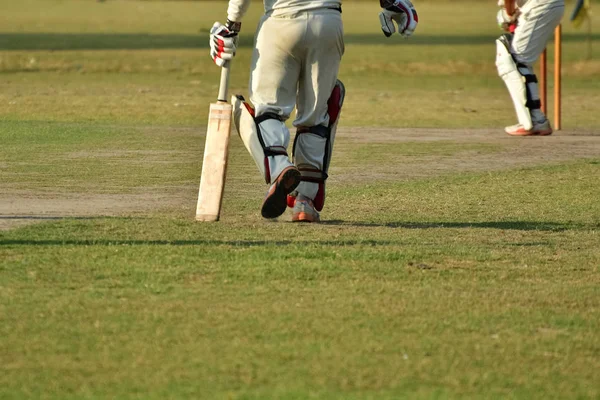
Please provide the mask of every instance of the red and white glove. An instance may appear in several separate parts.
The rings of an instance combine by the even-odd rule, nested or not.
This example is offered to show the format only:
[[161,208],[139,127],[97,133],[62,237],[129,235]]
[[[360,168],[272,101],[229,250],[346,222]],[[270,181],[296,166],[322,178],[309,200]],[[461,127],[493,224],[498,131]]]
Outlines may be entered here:
[[514,33],[517,25],[518,18],[520,15],[520,11],[517,7],[513,15],[509,15],[505,7],[505,0],[499,0],[498,5],[500,9],[497,14],[496,19],[499,27],[504,31]]
[[502,8],[502,9],[498,11],[496,19],[499,27],[504,31],[513,33],[516,28],[518,19],[520,13],[518,9],[512,16],[507,13],[506,9]]
[[231,60],[235,55],[237,49],[238,35],[239,29],[241,25],[240,23],[232,23],[228,21],[227,27],[216,21],[210,31],[210,38],[209,42],[210,46],[210,55],[216,65],[222,67],[226,62]]
[[398,33],[407,38],[413,34],[419,21],[417,12],[410,0],[380,0],[380,6],[384,9],[379,15],[382,30],[385,36],[389,37],[397,31],[394,22],[398,25]]

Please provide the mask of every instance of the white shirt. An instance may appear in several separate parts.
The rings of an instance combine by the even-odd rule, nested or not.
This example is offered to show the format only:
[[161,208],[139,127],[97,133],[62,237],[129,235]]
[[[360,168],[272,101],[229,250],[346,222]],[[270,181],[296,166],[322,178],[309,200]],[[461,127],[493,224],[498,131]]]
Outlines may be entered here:
[[542,5],[540,4],[551,4],[562,3],[564,6],[564,0],[516,0],[516,3],[519,8],[523,8],[527,3],[530,7],[536,4]]

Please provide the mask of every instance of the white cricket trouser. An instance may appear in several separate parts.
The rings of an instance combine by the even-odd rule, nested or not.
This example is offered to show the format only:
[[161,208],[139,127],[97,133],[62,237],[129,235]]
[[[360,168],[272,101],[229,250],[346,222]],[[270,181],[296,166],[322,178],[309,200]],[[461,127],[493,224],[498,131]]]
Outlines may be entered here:
[[511,52],[517,61],[528,65],[532,65],[536,61],[543,51],[557,26],[559,25],[564,13],[564,0],[529,0],[521,9],[521,14],[518,19],[518,24],[513,37]]
[[[340,12],[332,9],[318,9],[285,15],[278,15],[271,13],[262,17],[255,36],[255,47],[252,59],[250,85],[250,99],[256,110],[256,117],[268,112],[280,115],[283,120],[287,120],[296,106],[297,114],[293,125],[297,127],[308,127],[328,124],[327,103],[336,82],[340,63],[344,50],[342,21]],[[282,138],[281,143],[287,142]]]

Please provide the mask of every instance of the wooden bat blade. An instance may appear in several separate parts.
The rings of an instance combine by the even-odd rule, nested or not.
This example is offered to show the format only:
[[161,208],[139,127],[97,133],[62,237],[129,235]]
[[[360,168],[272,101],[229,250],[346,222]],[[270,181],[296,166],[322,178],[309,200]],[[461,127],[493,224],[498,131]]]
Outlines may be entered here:
[[516,6],[515,0],[505,0],[505,8],[508,15],[513,16],[515,12]]
[[218,221],[220,216],[221,207],[226,175],[229,143],[231,126],[232,107],[229,103],[219,102],[210,105],[210,110],[204,152],[196,215],[196,221]]

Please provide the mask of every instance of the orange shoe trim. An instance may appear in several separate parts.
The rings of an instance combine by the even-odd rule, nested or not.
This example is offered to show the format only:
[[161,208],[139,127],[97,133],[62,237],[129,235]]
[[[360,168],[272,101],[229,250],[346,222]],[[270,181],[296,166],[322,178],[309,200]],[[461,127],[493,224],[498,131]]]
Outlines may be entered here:
[[313,214],[303,212],[299,212],[299,213],[293,215],[292,220],[294,222],[320,222],[320,218],[314,218]]
[[518,129],[518,130],[507,132],[508,135],[515,136],[530,136],[538,134],[536,133],[532,130]]

